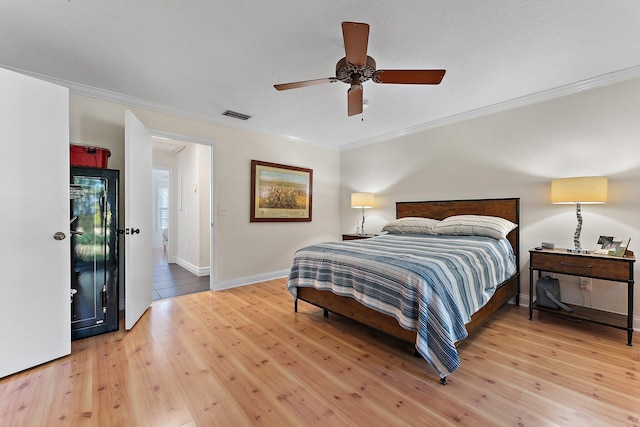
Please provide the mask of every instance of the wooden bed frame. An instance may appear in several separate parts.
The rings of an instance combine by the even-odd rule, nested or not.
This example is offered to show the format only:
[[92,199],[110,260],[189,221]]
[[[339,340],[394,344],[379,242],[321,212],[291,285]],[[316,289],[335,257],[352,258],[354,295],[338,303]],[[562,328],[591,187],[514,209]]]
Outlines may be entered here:
[[[503,199],[485,199],[444,201],[400,202],[396,203],[396,217],[424,217],[443,220],[447,216],[469,214],[495,216],[505,218],[519,225],[519,198],[507,198]],[[300,287],[297,291],[297,298],[324,309],[324,315],[327,316],[329,311],[345,316],[408,342],[415,344],[416,340],[416,332],[407,330],[401,327],[395,318],[381,313],[362,305],[353,298],[337,295],[327,290],[318,290],[314,288]],[[489,317],[515,296],[515,304],[519,305],[520,284],[519,247],[519,226],[507,236],[514,250],[517,268],[516,274],[499,287],[488,303],[473,315],[470,322],[465,325],[470,335]],[[297,312],[297,299],[294,306]]]

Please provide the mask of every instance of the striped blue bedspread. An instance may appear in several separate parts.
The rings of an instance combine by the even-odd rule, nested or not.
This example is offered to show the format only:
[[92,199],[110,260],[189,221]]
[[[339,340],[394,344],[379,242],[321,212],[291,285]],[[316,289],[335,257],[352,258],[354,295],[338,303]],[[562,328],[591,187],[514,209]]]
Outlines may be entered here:
[[416,349],[443,378],[456,370],[461,363],[454,343],[468,336],[465,325],[474,313],[490,299],[499,285],[516,273],[515,257],[509,241],[475,236],[440,236],[387,234],[368,239],[325,243],[302,248],[296,252],[286,286],[295,299],[298,287],[311,287],[331,291],[338,295],[351,297],[368,307],[395,317],[403,328],[417,332]]

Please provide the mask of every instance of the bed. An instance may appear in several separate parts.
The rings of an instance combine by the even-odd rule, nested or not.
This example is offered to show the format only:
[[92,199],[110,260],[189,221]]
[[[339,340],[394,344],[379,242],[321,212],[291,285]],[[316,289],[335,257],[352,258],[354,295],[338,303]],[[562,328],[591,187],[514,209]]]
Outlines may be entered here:
[[[396,219],[421,217],[439,220],[459,215],[471,215],[504,218],[517,226],[502,239],[472,236],[412,236],[384,235],[364,240],[328,243],[300,249],[295,256],[286,286],[294,297],[295,312],[300,299],[323,309],[326,317],[329,311],[348,317],[415,345],[416,353],[422,355],[439,374],[441,383],[446,384],[446,377],[460,365],[455,345],[478,328],[484,321],[511,299],[519,304],[519,198],[444,201],[402,202],[396,203]],[[495,278],[499,283],[490,284],[484,273],[469,272],[468,276],[481,277],[479,294],[470,298],[472,303],[459,304],[460,295],[469,291],[441,290],[432,276],[441,274],[442,263],[451,264],[450,258],[440,262],[444,254],[452,254],[451,258],[480,259],[490,252],[501,252],[511,259],[467,263],[471,265],[504,263],[508,271],[501,271]],[[362,283],[383,280],[380,276],[388,276],[395,280],[404,277],[400,270],[405,264],[418,265],[424,253],[436,250],[427,248],[427,241],[443,237],[437,243],[461,245],[464,249],[453,248],[434,255],[439,261],[427,271],[407,272],[406,283],[388,284],[399,287],[397,291],[375,290],[373,298],[359,294]],[[396,308],[389,306],[397,294],[419,294],[418,301],[409,303],[399,302]],[[469,267],[455,265],[444,275],[453,282],[467,280],[458,278],[459,271]],[[470,246],[478,246],[481,254],[460,255],[458,251],[467,251]],[[417,252],[399,254],[406,236],[407,246],[415,247]],[[390,247],[391,253],[379,256],[380,249],[376,245]],[[372,273],[373,264],[381,263],[378,272]],[[338,253],[344,253],[347,257],[336,259]],[[429,282],[428,288],[418,282]],[[355,261],[359,256],[361,252],[363,260]],[[346,290],[351,285],[355,290]]]

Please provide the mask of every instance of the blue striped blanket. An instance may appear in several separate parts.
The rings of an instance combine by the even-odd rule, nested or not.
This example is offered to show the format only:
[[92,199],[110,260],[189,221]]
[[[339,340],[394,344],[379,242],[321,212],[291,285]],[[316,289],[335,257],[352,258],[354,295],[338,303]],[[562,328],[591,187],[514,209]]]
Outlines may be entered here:
[[403,328],[417,332],[416,349],[443,378],[458,368],[460,360],[454,344],[467,336],[465,325],[474,313],[490,299],[499,285],[516,273],[516,265],[513,250],[508,240],[474,236],[443,236],[387,234],[368,239],[325,243],[302,248],[296,252],[286,286],[295,299],[298,287],[312,287],[351,297],[368,307],[396,318]]

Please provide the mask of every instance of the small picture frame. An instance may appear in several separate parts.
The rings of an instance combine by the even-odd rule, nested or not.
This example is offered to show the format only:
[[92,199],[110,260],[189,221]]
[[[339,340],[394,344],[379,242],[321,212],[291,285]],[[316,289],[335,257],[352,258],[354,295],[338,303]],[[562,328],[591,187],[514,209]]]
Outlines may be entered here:
[[614,256],[624,256],[630,242],[630,238],[622,238],[611,236],[600,236],[597,243],[595,248],[594,253],[607,255]]
[[251,211],[250,222],[312,222],[312,197],[313,173],[311,169],[273,163],[251,160],[251,196],[250,207]]

